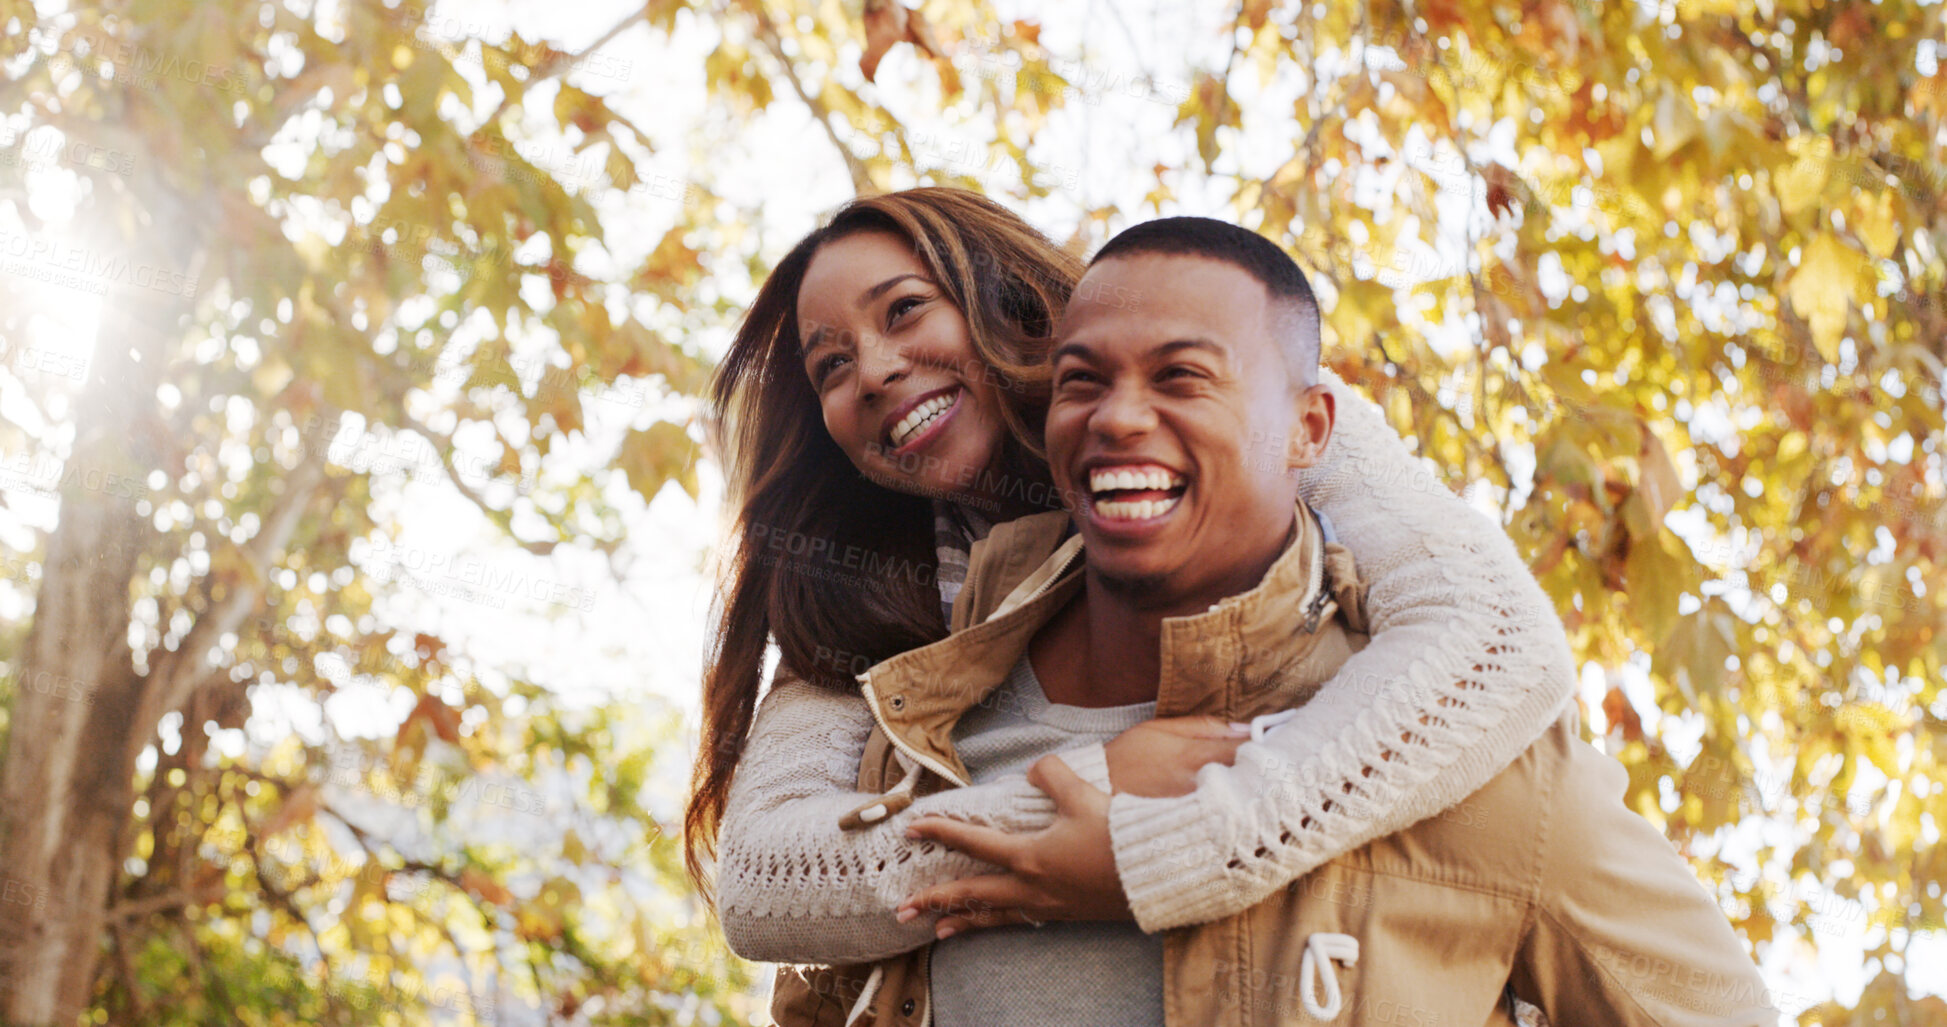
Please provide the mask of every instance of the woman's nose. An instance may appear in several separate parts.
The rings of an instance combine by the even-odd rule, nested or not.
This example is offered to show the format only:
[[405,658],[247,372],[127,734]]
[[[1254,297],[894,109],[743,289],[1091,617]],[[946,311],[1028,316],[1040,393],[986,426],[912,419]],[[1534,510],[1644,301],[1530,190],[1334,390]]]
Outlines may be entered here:
[[858,382],[866,398],[876,397],[910,373],[910,363],[902,348],[880,338],[861,339],[858,354],[859,371]]

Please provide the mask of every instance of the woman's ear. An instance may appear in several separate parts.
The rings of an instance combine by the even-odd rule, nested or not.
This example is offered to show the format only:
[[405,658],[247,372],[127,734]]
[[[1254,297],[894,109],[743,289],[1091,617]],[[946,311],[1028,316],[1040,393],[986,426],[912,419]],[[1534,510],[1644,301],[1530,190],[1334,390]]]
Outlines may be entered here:
[[1294,469],[1313,467],[1322,459],[1335,426],[1336,398],[1328,385],[1320,384],[1308,387],[1295,398],[1296,426],[1291,436],[1287,459],[1288,467]]

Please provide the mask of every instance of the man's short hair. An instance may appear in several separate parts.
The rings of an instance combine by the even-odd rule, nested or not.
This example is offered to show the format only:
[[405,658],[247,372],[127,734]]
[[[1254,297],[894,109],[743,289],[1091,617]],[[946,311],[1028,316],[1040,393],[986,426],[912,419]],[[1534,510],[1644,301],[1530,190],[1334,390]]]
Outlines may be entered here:
[[1220,220],[1201,217],[1180,216],[1153,220],[1132,226],[1109,240],[1093,257],[1090,267],[1107,259],[1148,254],[1199,256],[1230,263],[1246,271],[1266,288],[1274,304],[1291,316],[1278,319],[1278,342],[1299,385],[1313,385],[1320,360],[1320,314],[1315,296],[1304,272],[1280,247],[1254,232]]

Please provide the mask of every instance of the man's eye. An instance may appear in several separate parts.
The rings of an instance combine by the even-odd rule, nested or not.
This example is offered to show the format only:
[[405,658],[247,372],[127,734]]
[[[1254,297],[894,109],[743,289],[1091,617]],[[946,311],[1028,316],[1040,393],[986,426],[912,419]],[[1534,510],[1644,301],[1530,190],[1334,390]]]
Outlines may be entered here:
[[1057,385],[1062,386],[1092,383],[1098,380],[1092,372],[1076,369],[1061,372],[1057,378]]
[[1161,370],[1157,376],[1158,380],[1166,380],[1197,377],[1201,377],[1201,372],[1193,368],[1182,365],[1172,365]]

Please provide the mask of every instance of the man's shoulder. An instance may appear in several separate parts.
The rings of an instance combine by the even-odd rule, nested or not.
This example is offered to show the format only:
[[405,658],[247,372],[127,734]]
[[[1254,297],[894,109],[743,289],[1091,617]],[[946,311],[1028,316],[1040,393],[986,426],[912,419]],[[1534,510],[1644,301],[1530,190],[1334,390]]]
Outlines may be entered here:
[[1407,872],[1425,874],[1531,897],[1550,858],[1549,848],[1565,836],[1581,836],[1601,821],[1618,816],[1636,816],[1620,803],[1626,774],[1618,763],[1581,740],[1579,710],[1571,705],[1524,751],[1475,792],[1378,844],[1374,857],[1377,862],[1404,861]]

